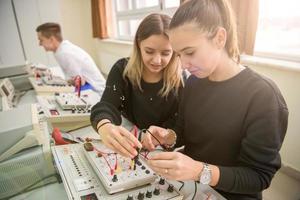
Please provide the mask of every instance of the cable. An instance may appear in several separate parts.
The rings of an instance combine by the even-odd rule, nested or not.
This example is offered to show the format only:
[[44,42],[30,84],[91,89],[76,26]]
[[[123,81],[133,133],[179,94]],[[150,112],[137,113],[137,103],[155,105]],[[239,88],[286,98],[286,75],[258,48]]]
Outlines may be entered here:
[[181,190],[184,186],[186,184],[182,181],[177,181],[180,182],[182,184],[180,188],[179,189],[180,192]]
[[[161,143],[156,136],[155,136],[147,129],[143,129],[142,128],[141,133],[144,133],[148,132],[159,144],[163,149],[165,149],[164,145],[161,144]],[[141,134],[139,136],[139,141],[141,141]]]
[[195,190],[193,196],[191,200],[194,200],[195,197],[197,192],[197,183],[198,182],[194,181],[195,186]]
[[80,129],[85,128],[91,125],[89,123],[88,125],[82,126],[78,128],[72,129],[65,132],[68,133],[69,133]]
[[[106,162],[110,170],[110,174],[113,175],[115,170],[117,169],[117,161],[118,163],[117,157],[117,153],[109,153],[103,152],[99,150],[94,146],[93,145],[93,149],[98,153],[101,154],[104,159]],[[116,162],[114,168],[110,165],[108,161],[104,155],[110,156],[111,155],[115,155]]]

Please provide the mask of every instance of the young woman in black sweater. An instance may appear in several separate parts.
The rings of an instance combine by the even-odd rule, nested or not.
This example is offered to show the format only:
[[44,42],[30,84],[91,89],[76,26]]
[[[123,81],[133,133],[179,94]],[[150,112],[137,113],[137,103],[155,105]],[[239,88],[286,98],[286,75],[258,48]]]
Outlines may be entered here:
[[121,125],[122,120],[121,115],[126,118],[140,129],[148,128],[151,125],[161,126],[166,128],[174,126],[176,114],[178,110],[179,94],[183,87],[182,72],[179,60],[173,52],[166,31],[168,30],[171,17],[161,14],[151,14],[144,19],[140,24],[137,30],[134,41],[133,51],[130,57],[121,59],[114,64],[108,76],[106,87],[100,102],[95,105],[92,109],[91,116],[91,122],[93,127],[101,136],[103,143],[115,151],[123,155],[133,157],[137,155],[136,147],[141,147],[141,144],[136,137],[123,127]]
[[[281,161],[279,152],[287,129],[288,117],[288,111],[285,101],[278,88],[273,81],[240,64],[236,28],[230,4],[225,0],[190,0],[180,6],[173,17],[170,25],[169,38],[174,51],[179,55],[183,67],[192,74],[186,82],[179,108],[178,121],[172,130],[155,126],[151,126],[148,130],[158,139],[161,144],[175,145],[175,147],[184,145],[184,152],[168,152],[158,153],[151,157],[149,164],[153,170],[169,179],[184,180],[194,180],[212,186],[228,199],[262,199],[262,191],[269,186],[274,175],[281,165]],[[160,143],[150,134],[146,134],[143,141],[143,145],[150,150]]]

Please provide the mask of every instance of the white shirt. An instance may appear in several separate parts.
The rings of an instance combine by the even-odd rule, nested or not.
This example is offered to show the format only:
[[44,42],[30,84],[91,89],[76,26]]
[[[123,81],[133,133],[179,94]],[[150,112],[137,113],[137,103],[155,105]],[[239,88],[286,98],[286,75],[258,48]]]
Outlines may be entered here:
[[61,43],[54,54],[55,58],[65,74],[67,79],[79,75],[83,78],[98,92],[102,95],[105,87],[105,80],[95,63],[89,54],[79,47],[64,39]]

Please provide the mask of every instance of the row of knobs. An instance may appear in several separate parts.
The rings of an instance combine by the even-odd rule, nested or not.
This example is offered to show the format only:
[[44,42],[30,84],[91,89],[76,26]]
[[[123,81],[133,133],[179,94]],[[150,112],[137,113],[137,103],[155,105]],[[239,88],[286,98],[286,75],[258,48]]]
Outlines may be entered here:
[[[146,193],[146,196],[143,192],[139,192],[138,196],[137,197],[138,200],[142,200],[146,197],[145,196],[148,198],[151,198],[152,196],[152,192],[148,190]],[[160,189],[159,187],[155,187],[154,191],[153,192],[154,195],[158,196],[160,193]],[[174,187],[171,183],[168,187],[167,191],[169,192],[173,192],[174,191]],[[161,178],[159,182],[160,185],[164,185],[165,184],[165,180]],[[129,195],[127,199],[128,200],[134,200],[133,195]]]
[[[146,193],[146,196],[143,192],[139,192],[138,196],[137,197],[138,200],[142,200],[146,197],[145,196],[148,198],[151,198],[152,196],[152,192],[148,190]],[[155,188],[153,192],[154,195],[158,196],[160,194],[160,190],[159,188]],[[129,195],[127,199],[128,200],[132,200],[134,199],[133,196],[134,195]]]

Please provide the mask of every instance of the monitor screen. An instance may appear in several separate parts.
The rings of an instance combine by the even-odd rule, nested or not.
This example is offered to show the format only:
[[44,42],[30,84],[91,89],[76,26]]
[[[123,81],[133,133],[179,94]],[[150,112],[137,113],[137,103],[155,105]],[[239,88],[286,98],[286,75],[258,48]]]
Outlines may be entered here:
[[1,89],[2,89],[7,97],[8,97],[10,93],[9,92],[7,88],[6,89],[5,85],[2,85]]

